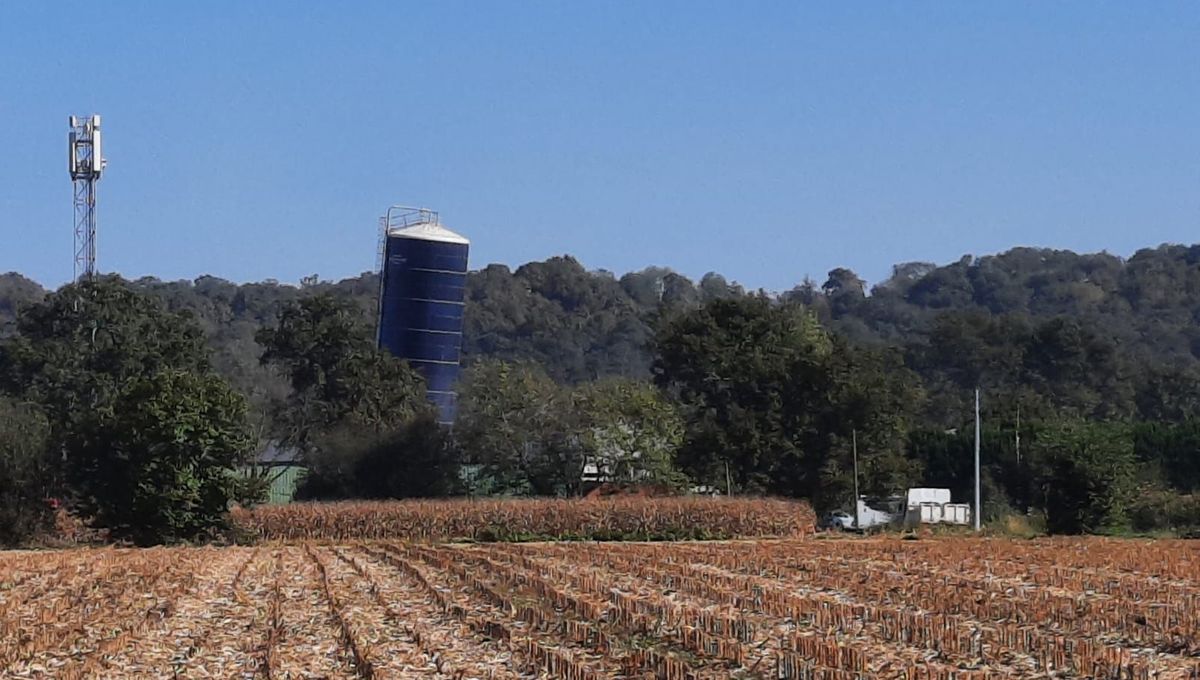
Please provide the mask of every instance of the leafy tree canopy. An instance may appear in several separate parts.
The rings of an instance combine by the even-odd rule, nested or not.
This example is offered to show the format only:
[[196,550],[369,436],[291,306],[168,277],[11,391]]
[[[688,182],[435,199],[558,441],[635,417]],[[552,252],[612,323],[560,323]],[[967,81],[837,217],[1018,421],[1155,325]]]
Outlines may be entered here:
[[140,292],[116,277],[104,277],[91,282],[67,285],[43,300],[24,307],[17,321],[14,335],[0,347],[0,383],[6,391],[42,406],[56,431],[68,428],[84,413],[113,404],[130,381],[168,369],[205,372],[210,368],[207,345],[199,328],[186,313],[169,313],[158,299]]
[[54,476],[54,492],[69,495],[83,514],[114,534],[143,543],[188,538],[219,525],[227,503],[239,495],[232,471],[250,450],[245,399],[211,370],[203,334],[187,313],[168,313],[161,301],[135,289],[115,276],[68,285],[19,311],[14,335],[0,345],[0,386],[11,395],[36,406],[48,423],[45,451],[62,470]]
[[467,370],[460,384],[460,406],[455,432],[465,463],[479,466],[484,483],[482,490],[502,494],[571,495],[578,491],[582,478],[584,460],[579,441],[572,435],[578,431],[577,413],[573,406],[570,390],[555,383],[542,369],[532,364],[514,364],[491,360],[478,362]]
[[648,382],[613,378],[581,386],[576,389],[574,404],[579,413],[580,435],[586,461],[594,466],[604,478],[620,482],[643,482],[678,488],[686,486],[686,478],[675,467],[675,457],[684,437],[684,423],[675,405],[669,402],[661,392]]
[[779,304],[763,296],[713,300],[665,323],[656,338],[657,355],[654,366],[657,382],[684,405],[688,426],[679,461],[691,477],[722,488],[727,482],[737,490],[819,498],[832,480],[844,477],[855,432],[876,441],[874,469],[882,480],[894,481],[908,476],[900,451],[893,442],[902,431],[910,387],[902,369],[892,377],[885,372],[882,358],[858,353],[845,342],[825,332],[811,313],[791,303]]
[[239,480],[233,473],[251,451],[254,441],[245,422],[245,399],[218,376],[167,369],[133,381],[121,391],[118,402],[85,413],[80,426],[66,441],[69,480],[80,496],[80,510],[119,537],[128,537],[141,544],[191,538],[222,526],[222,516],[231,501],[240,499]]
[[350,301],[328,293],[318,293],[288,304],[282,310],[277,324],[258,331],[257,339],[263,349],[261,362],[278,370],[290,381],[291,392],[280,406],[279,421],[282,442],[306,450],[312,446],[314,438],[340,425],[364,426],[378,433],[395,430],[419,413],[429,408],[424,399],[422,379],[405,362],[376,347],[369,329]]

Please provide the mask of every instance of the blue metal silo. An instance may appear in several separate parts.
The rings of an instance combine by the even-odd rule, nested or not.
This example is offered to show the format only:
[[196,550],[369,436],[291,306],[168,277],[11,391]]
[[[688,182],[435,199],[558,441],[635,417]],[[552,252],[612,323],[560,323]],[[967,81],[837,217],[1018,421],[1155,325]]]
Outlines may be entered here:
[[378,332],[378,345],[405,360],[425,377],[428,398],[437,407],[440,423],[453,424],[456,412],[456,384],[459,372],[469,240],[441,226],[436,212],[428,210],[392,207],[383,220],[381,278]]

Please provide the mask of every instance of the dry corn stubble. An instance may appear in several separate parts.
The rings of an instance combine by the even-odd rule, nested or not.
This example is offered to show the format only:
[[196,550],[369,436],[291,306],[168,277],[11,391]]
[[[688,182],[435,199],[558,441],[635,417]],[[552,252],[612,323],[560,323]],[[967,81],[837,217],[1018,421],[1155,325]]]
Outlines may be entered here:
[[180,548],[137,551],[83,550],[48,553],[41,561],[1,556],[3,677],[490,678],[863,678],[922,680],[1077,677],[1182,680],[1200,675],[1200,641],[1195,608],[1200,591],[1196,546],[1185,542],[1142,543],[1095,539],[1022,542],[964,539],[900,540],[784,540],[689,543],[559,543],[435,545],[383,541],[242,548]]

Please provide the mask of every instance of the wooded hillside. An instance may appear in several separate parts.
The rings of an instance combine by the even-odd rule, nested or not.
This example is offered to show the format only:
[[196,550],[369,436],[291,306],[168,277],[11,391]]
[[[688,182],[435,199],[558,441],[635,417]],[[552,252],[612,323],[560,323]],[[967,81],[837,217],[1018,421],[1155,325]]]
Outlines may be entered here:
[[[1031,416],[1050,407],[1082,416],[1178,420],[1198,415],[1200,401],[1193,389],[1200,374],[1200,246],[1167,245],[1140,251],[1129,258],[1025,247],[941,266],[925,263],[899,264],[889,279],[869,289],[851,270],[833,269],[824,282],[804,281],[780,297],[807,305],[825,326],[860,345],[896,348],[919,377],[928,399],[925,416],[933,423],[952,425],[960,420],[967,391],[977,383],[992,393],[1020,395]],[[620,276],[586,269],[576,259],[564,256],[511,269],[493,264],[469,275],[465,351],[468,363],[480,357],[537,362],[560,383],[576,383],[608,376],[650,377],[650,341],[660,319],[708,300],[750,294],[714,272],[697,282],[658,266]],[[308,293],[331,291],[352,299],[368,319],[374,314],[377,277],[369,273],[334,283],[311,277],[298,286],[270,282],[238,284],[207,276],[191,281],[165,282],[145,277],[135,284],[161,297],[171,309],[191,311],[209,336],[216,368],[256,401],[286,391],[284,382],[261,367],[254,332],[274,321],[282,306]],[[0,276],[0,329],[10,323],[17,308],[41,297],[46,291],[17,273]]]

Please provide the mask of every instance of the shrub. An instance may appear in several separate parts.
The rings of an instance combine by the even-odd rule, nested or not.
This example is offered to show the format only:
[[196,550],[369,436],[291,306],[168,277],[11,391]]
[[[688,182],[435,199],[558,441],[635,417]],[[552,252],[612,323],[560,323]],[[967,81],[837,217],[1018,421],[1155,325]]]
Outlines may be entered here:
[[297,491],[297,498],[302,500],[381,499],[447,497],[459,492],[459,463],[448,440],[448,431],[437,423],[432,412],[423,412],[391,431],[378,432],[366,426],[344,425],[317,439],[315,448],[305,456],[308,472]]
[[52,469],[47,448],[47,424],[41,413],[30,407],[0,399],[0,545],[13,545],[21,543],[50,528],[53,522],[53,507],[49,498],[53,493]]
[[1135,464],[1132,440],[1127,429],[1119,424],[1076,422],[1063,422],[1050,427],[1039,435],[1035,446],[1046,464],[1043,483],[1047,492],[1047,527],[1053,533],[1096,533],[1121,530],[1127,527],[1129,509],[1134,496]]
[[68,441],[69,472],[80,499],[81,510],[117,538],[126,538],[144,544],[202,537],[221,527],[228,504],[239,497],[242,485],[232,472],[253,444],[245,422],[245,400],[217,376],[171,371],[164,371],[133,383],[123,392],[122,407],[87,414],[83,428]]
[[1147,488],[1140,491],[1131,511],[1132,528],[1138,532],[1169,531],[1186,531],[1200,529],[1200,496],[1179,494],[1168,490],[1156,488]]

